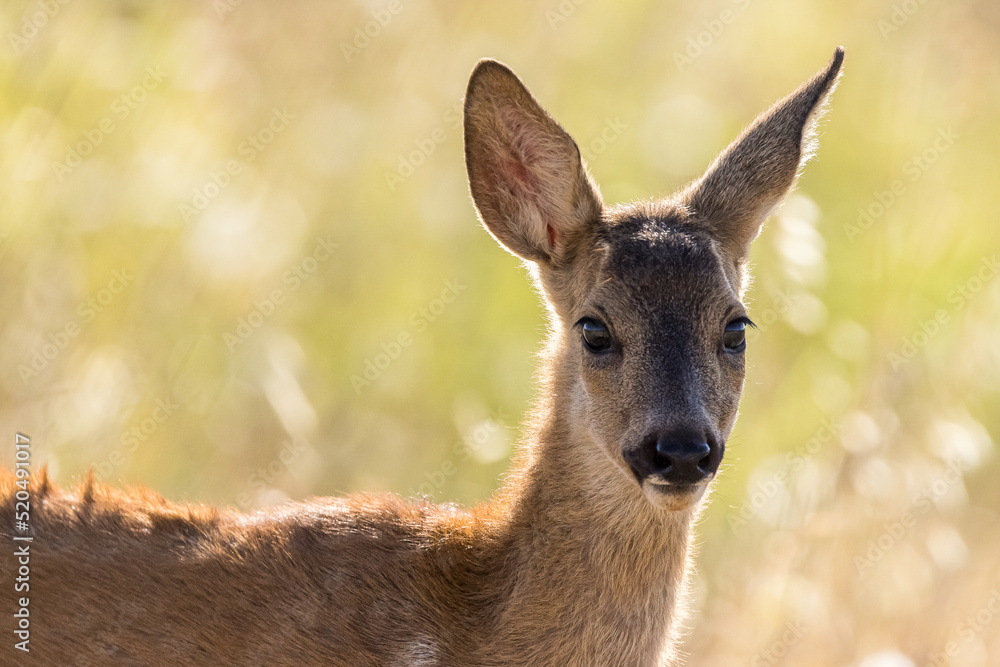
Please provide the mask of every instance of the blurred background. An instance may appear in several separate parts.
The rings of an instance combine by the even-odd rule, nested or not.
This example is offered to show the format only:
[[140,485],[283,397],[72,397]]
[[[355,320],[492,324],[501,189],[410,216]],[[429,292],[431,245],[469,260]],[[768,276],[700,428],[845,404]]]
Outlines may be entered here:
[[754,247],[750,314],[760,328],[750,341],[747,389],[722,476],[699,527],[700,549],[683,652],[689,665],[987,666],[1000,664],[1000,470],[993,446],[1000,433],[1000,230],[996,203],[1000,169],[1000,5],[989,0],[784,3],[768,0],[460,3],[398,0],[319,3],[32,1],[5,2],[0,17],[0,412],[6,439],[0,463],[12,463],[14,431],[31,435],[34,466],[46,463],[63,485],[75,484],[88,469],[110,484],[146,484],[173,499],[252,508],[311,495],[383,490],[469,504],[487,499],[505,472],[527,407],[545,319],[523,269],[479,228],[466,190],[460,121],[461,95],[474,62],[487,55],[508,62],[579,143],[609,203],[666,195],[696,176],[754,115],[823,66],[839,43],[848,49],[845,73],[822,131],[820,155]]

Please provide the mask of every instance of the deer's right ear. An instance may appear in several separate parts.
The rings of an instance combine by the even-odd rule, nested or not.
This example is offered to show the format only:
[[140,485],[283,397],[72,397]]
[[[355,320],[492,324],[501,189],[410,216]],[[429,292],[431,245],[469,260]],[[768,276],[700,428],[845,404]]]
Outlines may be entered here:
[[600,196],[584,166],[577,145],[565,130],[545,112],[513,72],[498,61],[484,60],[478,63],[470,78],[464,105],[465,154],[471,192],[482,222],[494,237],[512,253],[525,259],[553,265],[568,257],[570,248],[585,229],[599,219],[602,209]]

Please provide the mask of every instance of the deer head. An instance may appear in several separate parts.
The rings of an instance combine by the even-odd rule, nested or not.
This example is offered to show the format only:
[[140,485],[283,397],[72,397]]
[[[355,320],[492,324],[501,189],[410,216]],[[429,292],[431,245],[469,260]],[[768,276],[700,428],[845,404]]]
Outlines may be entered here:
[[572,433],[568,440],[583,469],[610,462],[620,473],[619,482],[640,491],[654,507],[680,511],[696,504],[716,474],[736,418],[745,375],[745,328],[752,325],[742,300],[749,249],[767,217],[791,189],[802,166],[815,150],[815,122],[837,80],[844,53],[839,48],[828,66],[756,119],[709,167],[705,174],[675,195],[659,201],[606,207],[572,137],[542,108],[512,71],[496,61],[482,60],[473,72],[465,100],[466,160],[472,195],[483,224],[501,245],[527,262],[552,316],[555,368],[561,395],[555,403]]

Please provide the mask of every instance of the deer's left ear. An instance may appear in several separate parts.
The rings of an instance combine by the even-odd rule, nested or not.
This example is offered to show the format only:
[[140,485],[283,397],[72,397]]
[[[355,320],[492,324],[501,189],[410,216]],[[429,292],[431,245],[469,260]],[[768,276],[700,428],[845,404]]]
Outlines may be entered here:
[[680,199],[717,240],[730,260],[738,265],[747,258],[750,244],[759,233],[764,221],[790,190],[802,166],[814,154],[817,144],[815,125],[837,81],[844,55],[843,47],[838,47],[830,63],[795,91],[762,114],[717,158],[702,177],[693,183],[680,195]]

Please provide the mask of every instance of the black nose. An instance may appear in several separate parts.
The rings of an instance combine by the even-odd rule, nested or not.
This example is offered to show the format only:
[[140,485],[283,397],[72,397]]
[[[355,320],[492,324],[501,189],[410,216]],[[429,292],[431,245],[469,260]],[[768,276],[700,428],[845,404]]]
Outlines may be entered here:
[[681,485],[698,483],[710,477],[716,472],[721,461],[721,449],[711,437],[700,431],[685,429],[676,429],[668,431],[654,432],[645,437],[639,447],[626,452],[625,458],[640,483],[647,477],[658,476],[666,483]]
[[710,455],[711,451],[710,445],[705,442],[661,438],[656,442],[654,463],[657,468],[656,472],[662,475],[670,481],[685,482],[696,482],[714,472]]

